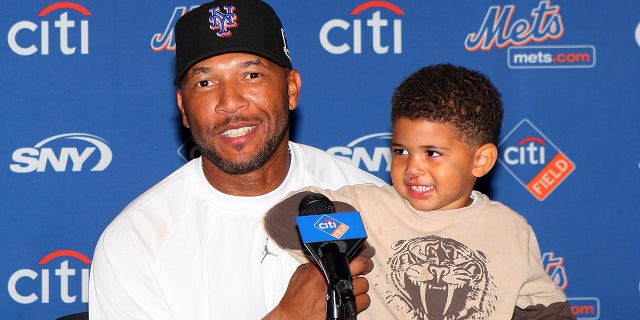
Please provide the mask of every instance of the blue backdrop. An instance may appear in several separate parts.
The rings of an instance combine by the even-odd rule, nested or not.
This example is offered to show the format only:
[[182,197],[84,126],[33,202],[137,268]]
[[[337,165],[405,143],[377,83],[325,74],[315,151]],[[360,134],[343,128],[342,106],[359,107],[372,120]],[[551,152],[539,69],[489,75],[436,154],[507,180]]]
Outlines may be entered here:
[[[506,111],[502,134],[500,160],[491,176],[481,182],[479,188],[523,214],[537,231],[547,271],[571,299],[574,313],[581,319],[636,319],[640,296],[639,245],[640,121],[640,4],[637,0],[601,1],[489,1],[467,0],[439,1],[271,1],[284,22],[294,63],[303,75],[302,101],[295,115],[294,139],[326,150],[388,180],[389,168],[390,97],[395,86],[416,69],[432,63],[449,62],[480,70],[490,77],[503,94]],[[0,158],[0,241],[0,281],[7,290],[0,291],[0,319],[49,319],[86,310],[88,273],[94,246],[102,230],[128,202],[197,154],[181,125],[175,100],[173,27],[177,18],[199,2],[126,0],[63,2],[27,0],[4,3],[0,12],[0,96],[3,106]]]

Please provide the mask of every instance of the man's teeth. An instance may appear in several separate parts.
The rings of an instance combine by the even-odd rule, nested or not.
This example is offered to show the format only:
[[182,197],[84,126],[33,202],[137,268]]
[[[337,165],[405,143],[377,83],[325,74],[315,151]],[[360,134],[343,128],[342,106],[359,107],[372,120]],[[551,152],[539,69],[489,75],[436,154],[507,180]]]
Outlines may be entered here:
[[231,129],[226,131],[222,133],[223,136],[228,137],[237,137],[245,135],[248,132],[254,129],[255,127],[256,126],[253,126],[249,127],[244,127],[235,129]]
[[410,188],[412,191],[419,192],[426,192],[430,190],[434,189],[434,186],[410,186]]

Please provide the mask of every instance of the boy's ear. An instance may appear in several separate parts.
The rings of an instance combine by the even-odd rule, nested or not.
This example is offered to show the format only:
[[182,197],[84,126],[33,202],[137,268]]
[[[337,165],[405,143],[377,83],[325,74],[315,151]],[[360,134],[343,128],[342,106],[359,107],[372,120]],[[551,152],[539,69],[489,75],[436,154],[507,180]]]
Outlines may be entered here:
[[492,143],[488,143],[483,145],[476,149],[474,157],[474,164],[472,172],[473,176],[479,178],[483,176],[489,172],[494,166],[498,156],[498,150],[496,146]]

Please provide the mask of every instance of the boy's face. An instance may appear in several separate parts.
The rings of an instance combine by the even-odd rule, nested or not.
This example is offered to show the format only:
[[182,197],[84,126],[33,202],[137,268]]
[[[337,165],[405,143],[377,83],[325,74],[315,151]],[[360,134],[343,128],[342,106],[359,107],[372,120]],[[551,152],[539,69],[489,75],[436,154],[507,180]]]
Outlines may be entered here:
[[470,195],[476,180],[474,169],[476,161],[476,151],[469,145],[458,138],[457,131],[450,125],[431,122],[424,120],[411,120],[404,118],[399,118],[394,124],[392,143],[392,157],[391,175],[393,186],[402,197],[409,201],[414,208],[422,211],[455,209],[465,207],[471,203]]

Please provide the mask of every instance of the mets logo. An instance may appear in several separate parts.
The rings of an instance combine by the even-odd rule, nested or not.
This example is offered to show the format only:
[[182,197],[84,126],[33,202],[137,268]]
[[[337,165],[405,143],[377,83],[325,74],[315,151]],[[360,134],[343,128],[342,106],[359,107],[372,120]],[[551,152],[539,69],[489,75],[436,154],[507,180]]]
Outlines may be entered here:
[[537,128],[527,119],[523,119],[506,137],[499,145],[501,152],[499,161],[515,179],[535,197],[541,201],[553,192],[569,175],[575,168],[575,164],[560,150]]
[[216,34],[220,37],[228,37],[232,35],[232,33],[229,29],[237,27],[237,15],[234,13],[236,9],[234,6],[224,6],[226,13],[220,11],[219,7],[213,8],[208,11],[212,14],[209,20],[211,24],[210,28],[215,31],[219,31]]

